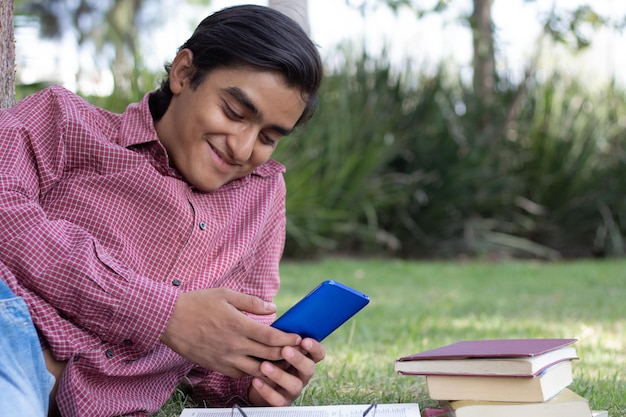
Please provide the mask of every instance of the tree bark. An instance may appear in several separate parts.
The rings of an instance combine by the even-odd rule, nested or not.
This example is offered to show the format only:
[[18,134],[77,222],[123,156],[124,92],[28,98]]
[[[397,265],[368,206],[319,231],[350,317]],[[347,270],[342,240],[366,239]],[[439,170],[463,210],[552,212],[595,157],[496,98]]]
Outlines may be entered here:
[[482,102],[485,108],[492,104],[493,100],[496,76],[495,67],[495,59],[493,31],[493,25],[491,12],[492,0],[473,0],[474,8],[470,22],[471,22],[473,45],[473,85],[475,92]]
[[269,0],[269,7],[277,10],[288,16],[297,22],[304,29],[306,33],[310,35],[310,23],[308,13],[308,0]]
[[13,1],[2,0],[0,3],[0,108],[12,107],[15,103],[15,49],[14,24]]

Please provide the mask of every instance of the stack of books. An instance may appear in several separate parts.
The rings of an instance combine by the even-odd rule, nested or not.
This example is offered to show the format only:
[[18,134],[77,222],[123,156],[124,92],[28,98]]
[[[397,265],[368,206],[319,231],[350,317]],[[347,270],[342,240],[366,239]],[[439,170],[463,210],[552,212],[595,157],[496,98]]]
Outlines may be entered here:
[[396,359],[394,367],[396,372],[405,375],[425,377],[429,395],[434,401],[438,399],[441,409],[424,409],[424,415],[432,416],[438,414],[457,417],[488,417],[493,416],[522,417],[592,417],[608,416],[607,412],[593,412],[585,399],[568,388],[573,381],[572,364],[578,357],[574,345],[577,339],[492,339],[463,341]]

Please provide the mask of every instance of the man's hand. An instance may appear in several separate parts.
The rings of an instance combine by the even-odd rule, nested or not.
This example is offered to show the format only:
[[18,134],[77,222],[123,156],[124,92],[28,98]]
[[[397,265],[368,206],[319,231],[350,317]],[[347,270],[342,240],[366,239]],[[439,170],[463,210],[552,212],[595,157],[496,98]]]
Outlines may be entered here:
[[242,313],[247,312],[258,315],[275,314],[276,306],[257,297],[240,293],[224,288],[216,288],[181,294],[163,335],[161,341],[183,357],[202,366],[234,378],[246,375],[263,376],[259,368],[262,361],[278,361],[283,359],[283,350],[285,346],[297,346],[301,341],[300,336],[283,332],[258,322]]
[[325,351],[324,346],[312,338],[304,338],[298,347],[286,346],[280,351],[284,360],[277,363],[266,361],[262,363],[260,368],[264,378],[254,377],[249,392],[249,401],[256,406],[288,406],[297,398],[313,376],[315,371],[316,363],[324,359]]

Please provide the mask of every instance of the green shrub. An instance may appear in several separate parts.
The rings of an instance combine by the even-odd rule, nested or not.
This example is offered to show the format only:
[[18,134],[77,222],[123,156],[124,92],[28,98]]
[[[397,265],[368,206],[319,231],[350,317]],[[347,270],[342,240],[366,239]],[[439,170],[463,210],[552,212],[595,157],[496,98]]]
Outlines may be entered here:
[[563,256],[623,255],[623,236],[625,228],[624,165],[625,95],[612,85],[594,94],[577,81],[555,75],[542,83],[533,78],[523,87],[502,83],[493,103],[487,108],[461,80],[441,70],[433,77],[415,77],[407,81],[410,67],[396,73],[387,59],[362,55],[329,74],[322,89],[319,112],[303,134],[283,141],[276,157],[287,165],[288,256],[317,254],[326,252],[391,254],[410,257],[474,255],[525,256],[553,259]]

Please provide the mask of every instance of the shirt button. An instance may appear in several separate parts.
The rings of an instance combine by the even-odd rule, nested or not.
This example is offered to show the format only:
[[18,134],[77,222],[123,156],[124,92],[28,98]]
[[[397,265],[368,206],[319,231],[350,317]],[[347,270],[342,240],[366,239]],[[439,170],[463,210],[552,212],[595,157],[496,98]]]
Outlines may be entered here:
[[107,349],[105,352],[106,357],[109,359],[113,358],[114,355],[112,349]]
[[199,224],[199,228],[202,230],[206,230],[207,226],[205,222],[200,222]]
[[132,346],[133,344],[133,342],[131,340],[127,339],[123,341],[124,345],[128,346]]
[[172,282],[172,286],[173,285],[177,287],[181,285],[183,283],[180,280],[176,279],[175,278]]

